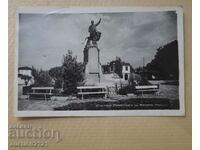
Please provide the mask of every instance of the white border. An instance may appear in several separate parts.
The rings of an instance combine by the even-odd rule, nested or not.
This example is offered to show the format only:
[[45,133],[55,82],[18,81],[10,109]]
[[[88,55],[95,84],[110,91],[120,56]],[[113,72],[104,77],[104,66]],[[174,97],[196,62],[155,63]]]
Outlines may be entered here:
[[[192,45],[192,69],[193,67],[192,72],[192,116],[189,116],[189,118],[192,117],[192,149],[195,150],[199,150],[200,148],[199,140],[200,130],[199,125],[200,127],[200,123],[199,116],[200,112],[199,105],[200,107],[199,94],[200,73],[199,66],[200,62],[199,55],[200,57],[199,45],[199,41],[200,27],[199,29],[200,23],[199,17],[200,11],[199,7],[200,5],[200,1],[193,1],[192,4]],[[191,119],[190,122],[188,123],[191,123]],[[191,85],[190,83],[189,85]]]
[[[0,84],[1,82],[0,89],[0,98],[1,96],[0,105],[1,122],[0,135],[0,141],[1,149],[7,150],[8,148],[8,1],[1,1],[0,4],[0,19],[1,17],[0,38],[1,43],[0,46],[1,51],[0,60],[0,66],[1,70],[0,77]],[[9,33],[11,33],[10,31]],[[11,42],[10,43],[11,45]]]
[[[183,12],[181,7],[70,7],[64,8],[56,7],[58,8],[52,7],[21,7],[17,9],[16,18],[16,34],[15,65],[15,74],[14,85],[15,89],[14,102],[14,115],[17,117],[36,117],[40,116],[40,117],[63,116],[184,116],[185,114],[184,88],[184,59],[183,24]],[[103,110],[95,111],[92,110],[88,111],[83,110],[81,111],[18,111],[18,89],[17,85],[18,81],[17,79],[18,65],[18,36],[19,18],[18,16],[20,13],[49,14],[55,13],[60,14],[71,13],[69,14],[92,13],[103,13],[124,12],[151,12],[155,11],[177,11],[177,32],[179,63],[179,92],[180,110],[107,110],[101,111]]]

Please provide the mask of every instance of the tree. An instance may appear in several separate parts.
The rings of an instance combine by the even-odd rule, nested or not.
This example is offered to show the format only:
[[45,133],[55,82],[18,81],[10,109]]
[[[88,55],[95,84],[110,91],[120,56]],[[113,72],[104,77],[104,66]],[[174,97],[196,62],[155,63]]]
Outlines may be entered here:
[[117,57],[115,61],[115,73],[119,75],[119,77],[123,78],[122,77],[122,63],[121,58]]
[[176,81],[179,77],[179,73],[178,58],[178,44],[177,40],[174,41],[157,49],[157,52],[154,59],[149,63],[147,65],[145,68],[148,72],[152,72],[156,73],[155,75],[160,79],[176,79]]
[[62,75],[64,82],[64,93],[68,95],[71,94],[76,93],[76,90],[78,83],[83,81],[84,79],[84,65],[81,63],[77,62],[77,57],[75,56],[76,57],[71,56],[74,54],[69,49],[67,54],[63,56],[62,71]]
[[57,66],[59,67],[54,67],[49,70],[49,75],[52,77],[55,82],[55,83],[54,87],[57,88],[62,88],[63,86],[63,69],[62,68],[64,67],[60,66]]
[[31,86],[42,87],[46,87],[51,86],[53,85],[52,80],[52,79],[49,74],[48,71],[41,70],[43,69],[38,70],[33,67],[32,68],[32,75],[34,78],[34,84]]
[[30,80],[31,80],[31,76],[21,74],[17,75],[23,80],[24,80],[25,85],[27,86]]

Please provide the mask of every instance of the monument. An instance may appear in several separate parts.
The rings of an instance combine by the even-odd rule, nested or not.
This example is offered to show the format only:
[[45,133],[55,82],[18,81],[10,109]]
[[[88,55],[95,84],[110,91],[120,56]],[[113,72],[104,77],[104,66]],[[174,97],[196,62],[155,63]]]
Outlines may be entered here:
[[93,20],[92,19],[91,24],[88,29],[89,35],[89,37],[86,37],[87,41],[83,52],[84,54],[84,63],[85,67],[86,85],[94,85],[101,82],[102,74],[100,59],[100,50],[98,47],[97,43],[100,39],[101,35],[101,32],[97,31],[96,27],[100,24],[101,20],[101,19],[95,24]]
[[100,50],[98,47],[97,43],[99,40],[101,36],[101,33],[95,28],[100,24],[101,20],[101,18],[95,25],[93,20],[90,25],[88,31],[90,34],[87,38],[86,36],[87,41],[85,45],[84,52],[83,50],[84,55],[85,75],[85,79],[84,86],[81,86],[77,87],[78,93],[78,95],[82,98],[80,99],[95,97],[102,97],[102,96],[106,99],[108,95],[108,89],[106,84],[105,86],[105,79],[102,72],[100,60]]

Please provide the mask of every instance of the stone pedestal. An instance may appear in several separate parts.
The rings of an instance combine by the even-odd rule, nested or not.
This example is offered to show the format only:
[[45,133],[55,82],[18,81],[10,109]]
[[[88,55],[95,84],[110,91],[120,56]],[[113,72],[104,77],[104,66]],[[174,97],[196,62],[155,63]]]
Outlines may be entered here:
[[87,54],[88,60],[89,61],[85,62],[86,67],[85,65],[86,84],[87,85],[94,85],[100,83],[102,75],[102,72],[100,62],[100,51],[97,46],[89,46],[87,50]]

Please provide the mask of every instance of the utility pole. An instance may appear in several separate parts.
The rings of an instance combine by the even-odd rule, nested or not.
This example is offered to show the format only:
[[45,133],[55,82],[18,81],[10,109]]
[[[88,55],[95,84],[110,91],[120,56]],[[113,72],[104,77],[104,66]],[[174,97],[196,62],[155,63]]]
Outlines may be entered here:
[[145,58],[143,56],[143,70],[142,68],[143,72],[142,75],[143,73],[143,78],[145,76],[145,72],[144,68],[145,64]]
[[143,69],[145,65],[145,58],[143,56]]

